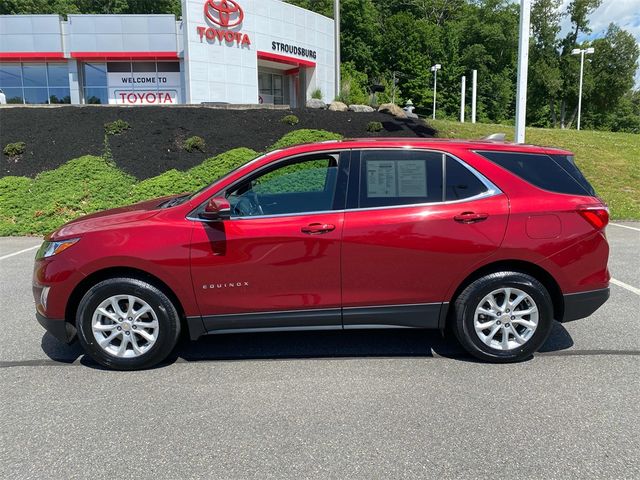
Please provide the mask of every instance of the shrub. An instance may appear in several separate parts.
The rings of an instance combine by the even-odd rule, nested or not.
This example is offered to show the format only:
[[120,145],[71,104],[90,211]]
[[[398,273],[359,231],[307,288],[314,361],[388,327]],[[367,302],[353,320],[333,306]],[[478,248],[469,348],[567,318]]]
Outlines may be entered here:
[[114,120],[116,121],[105,123],[104,126],[106,135],[119,135],[125,131],[130,128],[129,123],[120,119]]
[[[129,203],[129,194],[135,182],[134,178],[120,170],[107,164],[101,157],[85,156],[70,161],[54,170],[39,174],[33,181],[18,177],[5,177],[0,187],[3,199],[0,203],[0,234],[41,234],[46,233],[79,216],[97,211],[116,207]],[[13,189],[5,195],[4,189]]]
[[341,139],[342,135],[323,130],[303,129],[299,129],[288,133],[271,146],[269,150],[274,150],[299,144]]
[[144,180],[134,186],[131,195],[131,201],[140,201],[152,198],[195,191],[225,175],[232,170],[246,163],[257,155],[255,151],[245,148],[237,148],[207,159],[203,163],[184,172],[173,169],[155,177]]
[[187,173],[179,171],[174,168],[155,177],[143,180],[135,185],[132,190],[130,199],[132,203],[158,197],[189,192],[197,189],[196,183]]
[[323,95],[321,90],[320,88],[316,88],[316,89],[312,91],[311,98],[321,100],[323,99]]
[[19,223],[22,219],[22,212],[30,197],[29,191],[33,183],[32,179],[25,177],[7,176],[0,179],[0,236],[17,235],[25,233],[21,229]]
[[205,142],[203,138],[198,136],[192,136],[183,141],[182,148],[186,151],[190,153],[196,150],[203,152],[205,151]]
[[236,148],[205,160],[205,161],[187,171],[197,186],[199,188],[210,183],[251,160],[256,157],[259,153],[247,148]]
[[377,121],[372,121],[368,123],[367,128],[366,127],[367,132],[373,132],[373,133],[382,131],[383,130],[383,126],[381,122]]
[[292,114],[283,117],[281,120],[282,123],[287,124],[293,126],[298,124],[300,119],[296,116]]
[[10,157],[14,157],[22,154],[25,152],[26,146],[25,142],[13,142],[15,143],[10,143],[5,146],[3,150],[4,155]]

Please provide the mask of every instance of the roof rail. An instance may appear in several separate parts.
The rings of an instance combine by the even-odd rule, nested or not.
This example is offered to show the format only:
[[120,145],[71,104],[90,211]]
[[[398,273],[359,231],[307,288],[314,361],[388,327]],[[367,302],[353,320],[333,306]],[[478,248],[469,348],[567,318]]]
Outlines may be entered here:
[[504,133],[495,133],[489,135],[482,138],[482,140],[494,141],[499,142],[505,142],[506,138],[506,134]]

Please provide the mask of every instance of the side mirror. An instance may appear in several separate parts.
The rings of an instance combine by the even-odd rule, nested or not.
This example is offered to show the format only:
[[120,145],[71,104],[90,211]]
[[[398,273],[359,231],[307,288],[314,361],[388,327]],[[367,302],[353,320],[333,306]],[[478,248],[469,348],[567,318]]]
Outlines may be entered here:
[[208,221],[216,221],[227,220],[231,218],[231,206],[227,199],[223,197],[217,197],[215,198],[211,198],[199,216],[201,218]]

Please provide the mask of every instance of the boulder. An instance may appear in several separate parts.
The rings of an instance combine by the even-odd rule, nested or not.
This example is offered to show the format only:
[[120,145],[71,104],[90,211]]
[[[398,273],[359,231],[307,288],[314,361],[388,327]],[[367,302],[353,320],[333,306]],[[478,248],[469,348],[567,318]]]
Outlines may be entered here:
[[407,118],[414,119],[419,119],[419,116],[416,114],[412,112],[409,112],[405,111],[405,114]]
[[328,108],[331,111],[337,111],[344,112],[348,111],[349,107],[345,104],[341,102],[337,101],[332,101]]
[[326,109],[327,105],[321,100],[312,98],[312,99],[307,100],[306,105],[307,108],[316,109]]
[[349,110],[354,112],[361,113],[370,113],[375,111],[373,108],[367,105],[362,105],[352,104],[354,105],[349,105]]
[[396,105],[391,103],[386,103],[388,104],[383,104],[379,106],[378,111],[383,113],[387,113],[397,118],[407,118],[407,114],[403,109]]

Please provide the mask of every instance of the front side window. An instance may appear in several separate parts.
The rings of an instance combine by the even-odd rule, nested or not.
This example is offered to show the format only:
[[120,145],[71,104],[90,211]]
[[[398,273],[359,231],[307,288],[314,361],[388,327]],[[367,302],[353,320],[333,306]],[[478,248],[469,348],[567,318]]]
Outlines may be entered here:
[[338,172],[338,154],[322,154],[303,158],[291,163],[277,167],[243,182],[229,191],[226,195],[231,205],[233,216],[243,217],[284,214],[305,213],[332,210]]
[[359,205],[361,208],[428,203],[443,201],[443,154],[435,152],[429,152],[406,150],[375,150],[373,151],[363,151],[361,155],[360,195]]

